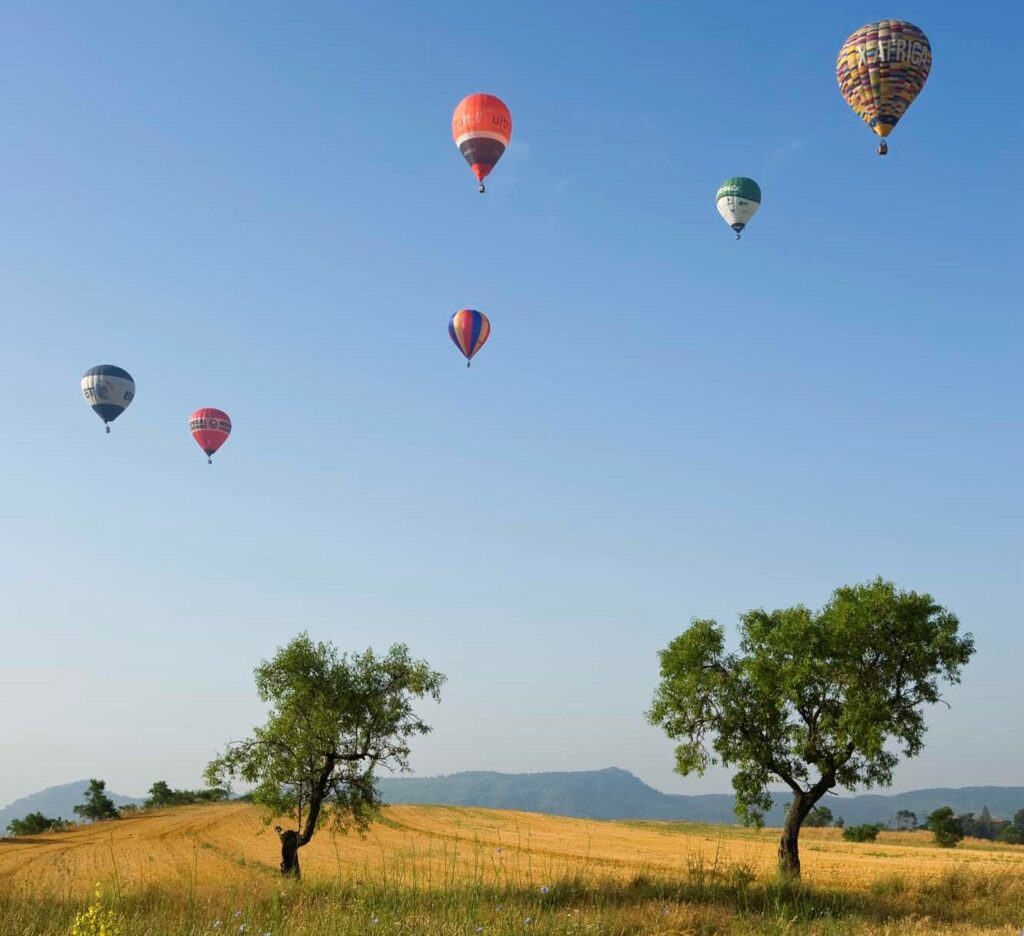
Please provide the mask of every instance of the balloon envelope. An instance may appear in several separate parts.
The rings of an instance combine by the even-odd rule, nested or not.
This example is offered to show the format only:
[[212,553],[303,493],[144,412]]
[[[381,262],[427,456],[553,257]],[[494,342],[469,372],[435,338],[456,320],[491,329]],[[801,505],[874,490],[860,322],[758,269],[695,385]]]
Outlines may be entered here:
[[484,344],[490,335],[490,324],[488,318],[482,313],[476,310],[468,309],[462,309],[453,315],[449,324],[449,334],[453,342],[469,361]]
[[189,429],[194,439],[208,457],[212,456],[224,443],[230,435],[232,427],[230,418],[225,412],[215,408],[199,408],[191,416],[189,422]]
[[490,94],[476,93],[465,97],[455,109],[452,120],[452,132],[454,141],[480,183],[480,191],[483,191],[483,179],[489,174],[503,154],[511,139],[512,125],[511,115],[506,105],[498,98]]
[[723,182],[718,189],[716,196],[716,206],[720,216],[736,231],[737,237],[759,208],[761,201],[761,190],[754,180],[744,177],[733,177]]
[[931,68],[932,54],[928,39],[918,27],[906,21],[887,19],[865,25],[850,35],[840,50],[836,65],[836,77],[842,94],[853,111],[881,138],[887,137],[923,88]]
[[81,380],[81,387],[85,400],[107,425],[115,419],[131,404],[135,394],[135,383],[128,371],[110,364],[96,366],[86,371]]

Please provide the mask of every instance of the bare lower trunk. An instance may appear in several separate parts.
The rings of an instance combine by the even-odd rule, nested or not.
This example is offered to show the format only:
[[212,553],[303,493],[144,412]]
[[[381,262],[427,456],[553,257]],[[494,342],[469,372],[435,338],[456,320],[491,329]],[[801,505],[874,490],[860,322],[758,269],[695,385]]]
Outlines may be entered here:
[[280,866],[281,873],[286,876],[293,876],[297,878],[301,876],[298,853],[299,839],[298,833],[294,830],[281,830],[278,826],[277,831],[281,840],[281,850],[282,858]]
[[801,871],[798,842],[799,833],[802,823],[820,797],[807,793],[796,793],[786,816],[778,851],[778,863],[780,873],[786,876],[799,877]]

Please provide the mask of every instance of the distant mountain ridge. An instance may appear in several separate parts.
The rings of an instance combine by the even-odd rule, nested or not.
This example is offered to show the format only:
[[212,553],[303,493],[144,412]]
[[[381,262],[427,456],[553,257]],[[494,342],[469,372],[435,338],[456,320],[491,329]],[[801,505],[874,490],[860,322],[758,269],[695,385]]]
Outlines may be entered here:
[[[390,803],[471,806],[600,819],[646,819],[735,824],[733,794],[669,795],[650,787],[634,775],[617,767],[594,771],[511,774],[478,771],[426,778],[397,777],[380,779],[377,785],[383,799]],[[930,811],[949,804],[957,814],[980,811],[987,805],[993,816],[1011,818],[1016,810],[1024,808],[1024,787],[978,787],[926,789],[892,795],[866,794],[850,797],[828,796],[823,803],[848,824],[892,821],[899,810],[909,809],[922,821]],[[779,792],[766,821],[771,825],[781,825],[790,796]]]
[[[78,819],[73,811],[74,806],[84,803],[84,796],[90,780],[79,780],[70,783],[54,786],[18,799],[0,810],[0,835],[6,834],[8,824],[14,819],[20,819],[29,813],[40,812],[49,818],[61,818],[71,821]],[[145,800],[117,794],[107,789],[106,793],[117,806],[134,804],[141,806]]]
[[[584,818],[684,821],[724,824],[736,823],[733,794],[680,795],[660,792],[620,767],[589,771],[512,774],[478,771],[424,778],[410,777],[379,778],[377,786],[385,802],[400,804],[430,804],[516,810]],[[986,805],[994,816],[1009,819],[1019,809],[1024,809],[1024,787],[978,787],[925,789],[892,795],[865,794],[852,797],[830,796],[823,802],[848,824],[891,821],[900,809],[909,809],[922,821],[930,811],[949,804],[957,814],[980,811]],[[17,800],[0,811],[0,836],[5,833],[8,822],[32,812],[74,820],[73,807],[83,802],[87,779],[45,789]],[[766,822],[781,826],[789,796],[780,792]],[[117,805],[141,805],[144,799],[107,792]]]

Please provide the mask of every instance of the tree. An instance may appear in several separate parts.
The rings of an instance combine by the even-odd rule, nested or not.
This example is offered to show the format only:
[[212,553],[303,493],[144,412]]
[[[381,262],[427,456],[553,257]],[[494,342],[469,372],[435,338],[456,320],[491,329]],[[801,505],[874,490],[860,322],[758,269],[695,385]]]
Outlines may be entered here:
[[91,821],[98,821],[118,818],[118,809],[113,802],[105,793],[105,780],[90,779],[88,788],[85,793],[85,803],[73,807],[74,814]]
[[997,839],[999,842],[1007,844],[1024,844],[1024,831],[1019,830],[1014,824],[1008,824],[1002,828],[998,834]]
[[917,825],[917,816],[913,811],[906,809],[900,809],[896,815],[896,827],[897,831],[909,831],[915,829]]
[[998,827],[996,835],[996,840],[1003,843],[1012,844],[1024,844],[1024,809],[1016,811],[1011,822],[1003,821],[995,823]]
[[277,829],[282,841],[282,873],[299,875],[298,849],[307,844],[327,817],[337,829],[365,831],[380,800],[376,790],[374,771],[380,765],[408,771],[409,739],[431,730],[413,711],[413,700],[429,696],[438,702],[445,676],[430,669],[425,661],[412,659],[406,646],[398,643],[382,658],[369,650],[359,655],[340,654],[332,644],[315,643],[304,632],[255,669],[255,683],[260,700],[272,706],[266,723],[244,741],[229,744],[224,754],[211,762],[205,772],[206,781],[217,786],[237,778],[254,785],[252,800],[266,808],[268,823],[275,815],[295,817],[295,830]]
[[161,780],[154,783],[149,791],[149,795],[144,804],[144,808],[158,808],[177,805],[187,805],[197,803],[219,802],[227,799],[230,792],[226,789],[217,787],[198,790],[184,790],[172,789],[166,781]]
[[951,848],[956,846],[965,836],[959,820],[954,814],[952,808],[945,806],[930,813],[927,819],[929,828],[933,833],[935,842],[941,847]]
[[843,830],[843,839],[848,841],[859,842],[864,842],[875,841],[881,829],[880,825],[870,823],[847,827]]
[[171,789],[169,785],[166,781],[161,780],[155,782],[151,787],[149,791],[149,795],[143,804],[146,809],[164,807],[175,803],[175,791]]
[[19,837],[34,835],[65,828],[67,824],[62,818],[51,819],[39,812],[30,813],[19,819],[14,819],[9,822],[7,830],[12,836]]
[[825,806],[815,806],[808,815],[803,824],[808,827],[829,827],[833,822],[833,815],[831,809]]
[[[899,758],[892,745],[908,758],[921,752],[925,730],[923,706],[940,701],[939,682],[957,683],[975,648],[971,635],[959,636],[959,620],[924,594],[900,591],[891,583],[878,579],[870,583],[839,588],[817,613],[800,606],[774,611],[752,610],[740,617],[740,652],[726,652],[724,630],[714,620],[696,620],[660,654],[661,680],[647,718],[676,740],[676,771],[700,774],[717,761],[737,768],[733,778],[738,818],[759,827],[772,803],[768,785],[777,779],[785,783],[793,793],[777,853],[781,872],[799,876],[798,831],[813,807],[833,788],[889,786]],[[704,745],[710,737],[714,754]]]
[[996,833],[995,822],[987,805],[985,805],[975,824],[974,835],[980,838],[988,840],[994,840]]

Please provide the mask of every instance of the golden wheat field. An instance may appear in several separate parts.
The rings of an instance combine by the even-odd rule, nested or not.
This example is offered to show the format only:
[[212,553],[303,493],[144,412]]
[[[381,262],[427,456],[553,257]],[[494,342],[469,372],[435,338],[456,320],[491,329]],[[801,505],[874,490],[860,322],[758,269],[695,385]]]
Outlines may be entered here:
[[882,833],[875,843],[846,843],[836,829],[807,829],[800,835],[804,880],[797,890],[772,889],[777,831],[670,823],[593,821],[515,812],[452,807],[396,806],[386,809],[364,838],[321,831],[301,853],[303,882],[283,882],[277,872],[280,846],[256,808],[242,803],[174,808],[33,838],[0,841],[0,933],[64,933],[75,909],[85,906],[97,882],[125,920],[122,936],[152,933],[254,932],[285,933],[381,932],[430,933],[490,932],[711,933],[739,932],[1020,933],[1024,914],[1024,848],[968,840],[953,850],[934,848],[927,833]]

